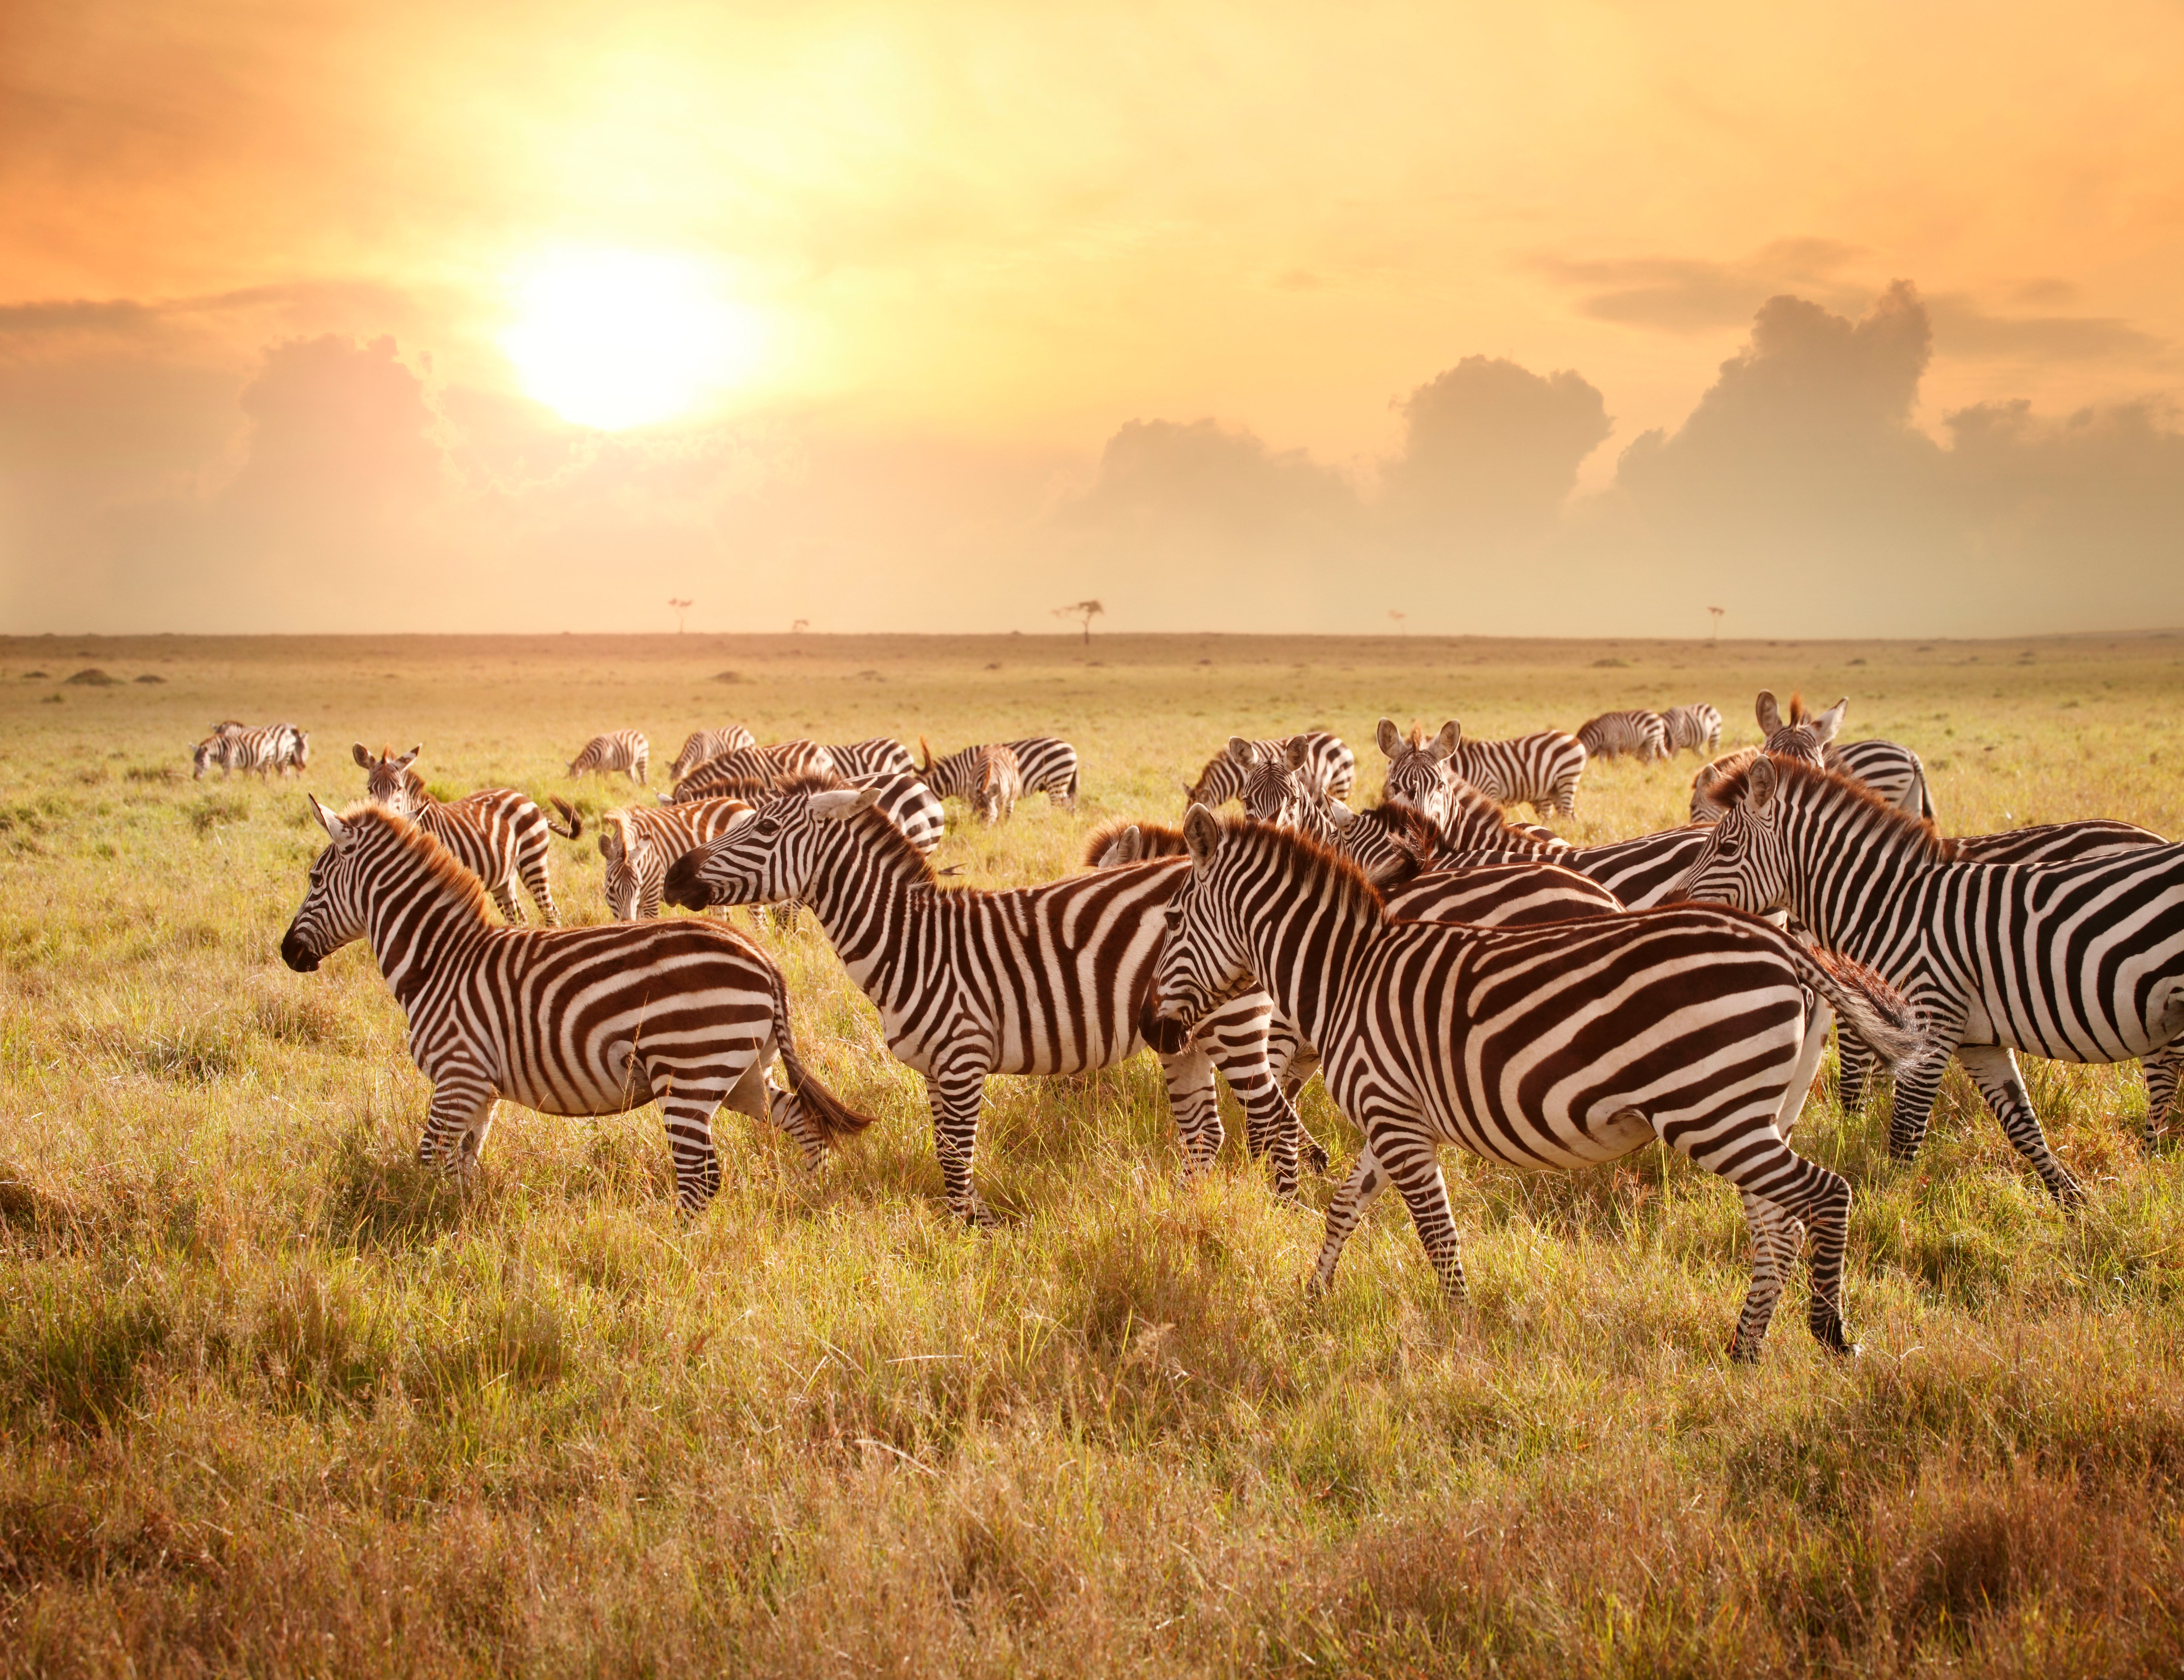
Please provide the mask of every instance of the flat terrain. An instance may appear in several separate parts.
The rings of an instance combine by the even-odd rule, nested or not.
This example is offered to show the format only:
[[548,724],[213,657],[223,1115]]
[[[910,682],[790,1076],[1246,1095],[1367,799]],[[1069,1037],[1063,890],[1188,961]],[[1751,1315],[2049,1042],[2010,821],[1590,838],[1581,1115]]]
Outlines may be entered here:
[[[1611,1170],[1536,1180],[1447,1157],[1474,1299],[1445,1310],[1397,1197],[1376,1204],[1324,1304],[1302,1297],[1319,1219],[1276,1204],[1233,1144],[1212,1182],[1186,1188],[1151,1059],[1078,1081],[994,1081],[979,1175],[1003,1228],[976,1236],[944,1215],[923,1100],[813,926],[764,934],[788,971],[803,1050],[838,1091],[883,1121],[816,1177],[770,1130],[723,1116],[724,1191],[700,1220],[677,1218],[657,1111],[588,1121],[504,1111],[467,1195],[410,1164],[427,1096],[365,949],[298,976],[275,954],[320,841],[298,788],[343,803],[360,789],[348,743],[413,745],[441,792],[503,782],[598,810],[632,792],[561,773],[593,731],[641,727],[662,767],[688,730],[739,719],[765,738],[1070,737],[1084,755],[1086,800],[1073,817],[1034,799],[998,832],[952,831],[939,856],[979,885],[1051,879],[1106,816],[1178,817],[1180,782],[1229,736],[1332,726],[1361,750],[1360,797],[1378,792],[1379,715],[1495,735],[1575,724],[1604,707],[1710,698],[1749,743],[1755,689],[1852,699],[1849,729],[1917,748],[1950,832],[2100,814],[2184,835],[2184,638],[1925,643],[1524,643],[1462,640],[686,638],[9,641],[0,657],[0,1673],[1295,1673],[2176,1672],[2184,1649],[2184,1164],[2144,1150],[2137,1070],[2028,1065],[2035,1101],[2091,1207],[2059,1215],[1955,1072],[1915,1169],[1886,1161],[1884,1110],[1841,1113],[1829,1060],[1796,1141],[1855,1184],[1847,1299],[1863,1358],[1823,1355],[1791,1291],[1756,1370],[1723,1357],[1749,1261],[1735,1196],[1652,1149]],[[1571,834],[1614,838],[1680,821],[1693,760],[1588,771]],[[301,784],[189,779],[190,744],[225,716],[308,727],[315,762]],[[555,889],[573,921],[603,919],[599,858],[555,842]],[[1315,1085],[1304,1116],[1343,1165],[1355,1141]]]

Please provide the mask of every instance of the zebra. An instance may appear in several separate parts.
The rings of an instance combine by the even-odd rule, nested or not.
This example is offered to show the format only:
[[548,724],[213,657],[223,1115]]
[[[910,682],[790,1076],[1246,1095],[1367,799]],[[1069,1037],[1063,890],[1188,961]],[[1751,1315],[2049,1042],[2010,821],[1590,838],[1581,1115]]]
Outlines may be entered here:
[[[550,1114],[602,1116],[659,1102],[673,1154],[678,1204],[687,1214],[700,1211],[717,1191],[720,1175],[710,1120],[722,1104],[762,1119],[778,1104],[777,1124],[800,1144],[808,1165],[872,1121],[836,1099],[801,1064],[792,1038],[785,987],[778,967],[752,942],[720,925],[683,919],[574,929],[515,929],[493,924],[477,879],[421,826],[366,802],[336,815],[311,798],[309,808],[332,842],[310,867],[308,891],[281,942],[281,959],[294,971],[310,973],[339,948],[362,937],[408,1019],[410,1055],[434,1088],[418,1160],[468,1176],[474,1171],[500,1099]],[[766,1072],[777,1056],[789,1077],[787,1091],[771,1088]]]
[[[1048,793],[1051,804],[1073,809],[1080,791],[1078,759],[1074,747],[1056,737],[1028,737],[1000,743],[1017,754],[1022,773],[1024,795],[1043,791]],[[923,736],[920,735],[921,772],[936,796],[973,800],[983,747],[973,745],[936,762]]]
[[1687,748],[1704,754],[1718,751],[1724,722],[1719,709],[1708,703],[1701,702],[1671,708],[1660,714],[1670,755]]
[[633,785],[645,785],[649,745],[643,733],[630,729],[599,734],[592,738],[570,763],[566,774],[572,779],[593,771],[604,776],[616,771],[626,772]]
[[[991,1073],[1067,1074],[1118,1064],[1147,1041],[1149,987],[1167,904],[1189,871],[1183,859],[1158,860],[1010,891],[940,891],[928,861],[874,809],[875,789],[828,789],[798,784],[760,805],[755,816],[672,866],[664,890],[667,901],[695,910],[718,904],[800,901],[814,910],[853,979],[878,1007],[889,1049],[926,1078],[947,1206],[976,1225],[991,1222],[973,1182],[973,1160],[984,1079]],[[1214,1056],[1262,1137],[1277,1140],[1276,1189],[1285,1188],[1279,1147],[1295,1137],[1293,1117],[1265,1065],[1264,1019],[1245,1044],[1205,1045],[1168,1032],[1155,1035],[1189,1176],[1210,1167],[1222,1140]]]
[[825,750],[830,754],[836,773],[846,780],[854,782],[872,776],[916,773],[917,765],[905,747],[892,737],[881,737],[847,744],[830,744]]
[[990,745],[982,748],[970,799],[983,825],[992,826],[1013,814],[1014,805],[1025,792],[1023,770],[1015,751],[1006,745]]
[[308,737],[287,723],[252,729],[231,720],[217,726],[213,733],[197,743],[192,754],[193,779],[201,779],[209,769],[218,766],[224,779],[236,770],[254,771],[265,780],[277,770],[285,777],[308,765]]
[[1305,773],[1318,791],[1331,799],[1346,800],[1354,791],[1356,766],[1354,752],[1337,737],[1325,731],[1314,731],[1295,736],[1245,743],[1244,737],[1235,737],[1205,765],[1197,782],[1183,785],[1187,803],[1216,807],[1241,797],[1245,763],[1236,755],[1240,742],[1275,755],[1287,755],[1293,743],[1303,743],[1306,759]]
[[549,926],[560,920],[551,893],[548,865],[551,835],[577,840],[583,832],[581,817],[569,804],[555,796],[551,801],[569,826],[560,828],[526,795],[506,787],[486,788],[453,801],[442,802],[430,793],[415,767],[422,743],[398,757],[385,747],[376,757],[361,743],[353,743],[353,759],[367,774],[365,798],[371,804],[413,820],[479,879],[504,916],[514,924],[526,920],[514,886],[520,879]]
[[675,783],[668,799],[675,802],[722,796],[748,797],[746,785],[761,796],[798,777],[815,776],[830,777],[838,774],[838,766],[831,749],[807,738],[764,745],[739,748],[710,759]]
[[1459,725],[1451,723],[1459,732],[1449,765],[1457,777],[1491,799],[1505,804],[1530,804],[1537,815],[1573,816],[1578,786],[1589,758],[1586,747],[1574,737],[1557,731],[1545,731],[1506,740],[1489,741],[1462,739]]
[[1424,739],[1421,725],[1414,724],[1407,735],[1389,718],[1382,717],[1376,726],[1375,743],[1389,761],[1384,787],[1383,803],[1411,806],[1432,822],[1438,822],[1449,808],[1458,780],[1449,762],[1460,739],[1460,726],[1451,719],[1430,742]]
[[618,921],[650,919],[660,914],[661,887],[668,866],[677,858],[714,838],[752,811],[753,806],[743,799],[725,798],[660,806],[625,808],[602,813],[597,847],[605,863],[604,894],[611,917]]
[[1821,946],[1875,967],[1924,1010],[1934,1038],[1934,1052],[1896,1073],[1889,1152],[1898,1161],[1916,1157],[1949,1054],[1964,1066],[2013,1143],[2063,1204],[2081,1203],[2084,1191],[2050,1150],[2017,1068],[2017,1050],[2064,1061],[2110,1063],[2159,1053],[2184,1032],[2184,846],[2131,849],[2120,855],[2046,865],[1958,863],[1936,828],[1838,774],[1763,754],[1728,789],[1730,808],[1683,887],[1687,897],[1789,911]]
[[1847,743],[1836,741],[1849,703],[1846,696],[1820,714],[1808,714],[1801,696],[1792,693],[1786,718],[1772,692],[1762,689],[1756,697],[1755,718],[1766,735],[1761,748],[1733,754],[1703,769],[1694,782],[1692,815],[1695,820],[1718,817],[1711,796],[1701,798],[1705,786],[1742,768],[1758,751],[1791,757],[1818,767],[1841,771],[1865,784],[1887,801],[1919,816],[1932,819],[1936,815],[1921,760],[1911,748],[1878,738]]
[[740,724],[733,724],[719,730],[701,730],[688,735],[669,769],[670,783],[678,782],[702,765],[722,754],[755,744],[755,737],[749,730]]
[[1754,1238],[1753,1279],[1730,1348],[1738,1360],[1753,1360],[1807,1226],[1812,1235],[1810,1328],[1826,1349],[1851,1352],[1841,1299],[1841,1267],[1852,1192],[1846,1179],[1791,1152],[1785,1137],[1797,1117],[1825,1036],[1814,999],[1851,1018],[1895,1060],[1917,1054],[1924,1042],[1904,1001],[1855,965],[1809,954],[1756,920],[1713,908],[1672,908],[1513,930],[1390,921],[1381,897],[1346,861],[1303,837],[1247,820],[1225,822],[1201,806],[1185,818],[1191,877],[1175,898],[1156,978],[1159,1015],[1184,1026],[1245,984],[1261,983],[1323,1052],[1328,1092],[1365,1136],[1357,1165],[1332,1202],[1311,1288],[1323,1293],[1363,1205],[1391,1180],[1403,1194],[1427,1254],[1449,1297],[1464,1293],[1458,1239],[1435,1150],[1444,1141],[1520,1167],[1576,1169],[1619,1158],[1658,1138],[1738,1188]]
[[1603,713],[1591,719],[1579,727],[1575,736],[1592,759],[1631,755],[1643,763],[1669,757],[1666,725],[1659,715],[1641,709]]

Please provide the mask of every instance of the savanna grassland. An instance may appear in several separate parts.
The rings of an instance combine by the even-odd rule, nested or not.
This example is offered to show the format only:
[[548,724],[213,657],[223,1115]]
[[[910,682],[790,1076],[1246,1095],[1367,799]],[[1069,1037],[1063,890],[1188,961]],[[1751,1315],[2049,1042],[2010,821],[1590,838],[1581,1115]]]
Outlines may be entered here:
[[[1068,871],[1103,818],[1179,815],[1178,783],[1229,735],[1330,726],[1361,748],[1361,796],[1378,789],[1377,716],[1497,733],[1576,723],[1604,706],[1713,699],[1745,743],[1756,687],[1852,698],[1851,729],[1917,747],[1952,832],[2100,814],[2184,834],[2184,639],[1918,644],[1536,643],[1423,640],[713,638],[9,641],[0,657],[0,1673],[2171,1673],[2184,1665],[2184,1157],[2144,1151],[2137,1071],[2029,1065],[2035,1100],[2091,1206],[2060,1215],[1953,1071],[1918,1165],[1886,1162],[1884,1109],[1841,1113],[1829,1060],[1795,1141],[1855,1185],[1847,1300],[1864,1356],[1839,1362],[1814,1345],[1794,1288],[1757,1369],[1724,1358],[1749,1261],[1735,1196],[1652,1149],[1611,1170],[1537,1180],[1447,1157],[1474,1296],[1444,1309],[1397,1197],[1376,1204],[1325,1303],[1304,1299],[1318,1215],[1276,1204],[1233,1144],[1212,1181],[1186,1188],[1151,1059],[1079,1080],[991,1083],[980,1179],[1002,1228],[974,1235],[944,1215],[919,1081],[892,1061],[815,926],[763,933],[789,974],[800,1045],[825,1079],[882,1121],[816,1177],[770,1130],[723,1115],[724,1190],[698,1221],[677,1217],[657,1111],[582,1121],[504,1110],[467,1193],[411,1165],[427,1090],[402,1052],[400,1018],[361,947],[298,976],[275,953],[320,840],[296,784],[190,780],[187,748],[220,716],[311,730],[310,789],[339,803],[359,788],[348,743],[412,745],[440,792],[504,782],[596,811],[630,793],[561,773],[594,730],[642,727],[662,765],[689,728],[740,719],[761,737],[988,739],[1054,730],[1084,753],[1086,800],[1073,817],[1034,798],[993,834],[956,827],[939,855],[978,885],[1034,882]],[[1572,834],[1612,838],[1677,822],[1693,761],[1589,770]],[[599,858],[556,841],[555,888],[573,920],[602,919]],[[1343,1166],[1355,1142],[1315,1085],[1304,1116]]]

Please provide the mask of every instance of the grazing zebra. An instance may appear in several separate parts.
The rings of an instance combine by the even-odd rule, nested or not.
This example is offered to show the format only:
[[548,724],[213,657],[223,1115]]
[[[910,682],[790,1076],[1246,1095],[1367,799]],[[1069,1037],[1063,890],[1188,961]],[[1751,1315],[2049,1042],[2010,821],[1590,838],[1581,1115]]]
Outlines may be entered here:
[[1573,815],[1578,785],[1587,762],[1587,748],[1574,736],[1551,730],[1497,742],[1462,739],[1459,726],[1451,724],[1460,732],[1449,765],[1457,776],[1489,798],[1505,804],[1529,804],[1539,815]]
[[1959,863],[1936,830],[1841,775],[1763,754],[1727,790],[1730,807],[1684,887],[1688,897],[1788,911],[1822,947],[1875,967],[1926,1013],[1934,1052],[1897,1072],[1889,1146],[1894,1159],[1912,1160],[1923,1140],[1947,1058],[1953,1052],[2015,1145],[2062,1203],[2076,1204],[2084,1193],[2049,1149],[2015,1063],[2016,1050],[2067,1062],[2112,1063],[2159,1053],[2184,1032],[2184,846],[2133,849],[2117,856],[2044,865]]
[[1523,1168],[1580,1168],[1620,1158],[1657,1138],[1736,1186],[1755,1239],[1752,1280],[1730,1352],[1753,1359],[1804,1232],[1812,1231],[1810,1328],[1826,1348],[1850,1350],[1840,1291],[1851,1187],[1786,1146],[1825,1036],[1809,1004],[1817,995],[1898,1059],[1922,1046],[1903,1001],[1853,965],[1817,958],[1750,917],[1696,908],[1663,910],[1512,930],[1390,920],[1381,897],[1346,861],[1300,836],[1251,821],[1225,823],[1200,807],[1185,818],[1192,876],[1177,898],[1156,978],[1161,1015],[1186,1024],[1245,984],[1261,983],[1323,1053],[1328,1092],[1366,1138],[1356,1168],[1333,1201],[1312,1288],[1323,1292],[1364,1204],[1391,1180],[1403,1194],[1427,1254],[1450,1296],[1464,1291],[1458,1239],[1435,1150],[1444,1141]]
[[1660,714],[1670,754],[1687,748],[1704,754],[1718,751],[1723,725],[1722,715],[1712,704],[1702,702],[1670,708]]
[[671,784],[679,781],[702,765],[722,754],[755,744],[751,731],[741,725],[730,725],[722,729],[695,731],[687,737],[669,769]]
[[[905,747],[891,737],[881,737],[847,744],[829,745],[825,750],[830,754],[835,773],[849,782],[875,776],[916,773],[918,765]],[[810,770],[800,770],[795,774],[809,774]]]
[[[989,1222],[972,1171],[984,1080],[992,1072],[1056,1075],[1118,1064],[1144,1043],[1152,963],[1165,933],[1165,909],[1189,870],[1180,859],[1134,865],[1008,892],[940,891],[930,865],[873,807],[874,789],[824,790],[798,786],[761,804],[755,816],[672,866],[665,888],[667,901],[696,910],[715,904],[802,902],[815,912],[852,977],[878,1008],[883,1032],[895,1056],[926,1076],[948,1207],[973,1222]],[[1248,1045],[1209,1046],[1161,1033],[1159,1053],[1189,1173],[1210,1166],[1223,1138],[1212,1056],[1242,1099],[1265,1105],[1251,1121],[1267,1138],[1294,1138],[1293,1121],[1265,1063],[1264,1022]]]
[[224,779],[235,770],[254,771],[264,780],[277,770],[284,777],[308,765],[308,737],[293,726],[284,723],[254,729],[231,721],[223,723],[192,749],[193,779],[201,779],[208,769],[218,766]]
[[1294,743],[1303,743],[1306,763],[1301,768],[1306,780],[1324,797],[1337,800],[1348,799],[1355,787],[1355,755],[1348,745],[1327,731],[1312,731],[1296,736],[1245,743],[1241,737],[1233,737],[1223,751],[1207,762],[1196,783],[1184,785],[1187,803],[1216,807],[1241,797],[1245,762],[1236,755],[1240,742],[1272,755],[1287,757]]
[[989,826],[1012,815],[1014,805],[1025,792],[1022,768],[1016,753],[1005,745],[990,745],[981,748],[970,800],[982,823]]
[[755,789],[761,796],[794,780],[813,776],[830,777],[838,774],[838,765],[831,749],[807,738],[759,746],[741,747],[710,759],[676,783],[668,798],[676,802],[721,796],[750,797],[745,789]]
[[573,779],[590,771],[604,776],[617,771],[626,772],[633,784],[645,785],[649,745],[643,733],[630,729],[600,734],[592,738],[568,765],[567,775]]
[[[1044,790],[1052,804],[1073,809],[1079,793],[1079,769],[1077,752],[1069,743],[1056,737],[1028,737],[1000,743],[1017,754],[1025,795]],[[936,762],[923,736],[919,737],[923,761],[919,770],[937,797],[973,800],[983,747],[971,746]]]
[[725,798],[670,804],[612,809],[601,814],[598,848],[605,863],[604,894],[611,916],[618,921],[650,919],[660,914],[661,888],[668,868],[675,859],[714,838],[752,811],[753,806],[743,799]]
[[571,806],[556,796],[551,800],[569,826],[560,829],[526,795],[505,787],[488,788],[447,803],[432,797],[415,767],[421,744],[397,758],[385,747],[376,757],[360,743],[353,743],[353,758],[368,773],[365,797],[373,804],[411,819],[477,877],[510,923],[526,920],[514,886],[520,879],[549,926],[560,919],[551,894],[548,865],[551,835],[573,840],[582,836],[582,820]]
[[[489,921],[479,882],[421,827],[368,803],[336,815],[311,798],[310,808],[332,842],[312,865],[308,892],[282,941],[281,956],[291,970],[311,973],[336,949],[362,937],[408,1018],[410,1054],[434,1087],[418,1159],[466,1174],[475,1168],[500,1099],[550,1114],[603,1116],[660,1102],[673,1155],[678,1201],[686,1212],[699,1211],[717,1191],[720,1174],[710,1121],[722,1104],[761,1119],[777,1103],[777,1121],[815,1165],[828,1146],[872,1123],[834,1099],[802,1065],[793,1043],[783,976],[764,951],[725,926],[684,919],[576,929],[513,930]],[[765,1075],[777,1054],[790,1081],[787,1092],[771,1088]]]
[[1646,709],[1630,709],[1601,714],[1582,724],[1575,736],[1592,759],[1628,755],[1635,756],[1642,764],[1670,756],[1666,728],[1661,715]]

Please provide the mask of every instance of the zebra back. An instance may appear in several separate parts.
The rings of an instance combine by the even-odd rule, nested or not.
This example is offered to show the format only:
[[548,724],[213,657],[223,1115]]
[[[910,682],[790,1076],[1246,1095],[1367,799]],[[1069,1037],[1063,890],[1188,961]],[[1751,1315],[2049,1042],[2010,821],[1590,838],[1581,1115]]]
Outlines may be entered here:
[[892,737],[881,737],[847,744],[830,744],[826,748],[836,775],[852,782],[881,775],[914,774],[918,765],[905,747]]
[[1457,778],[1503,804],[1527,803],[1541,814],[1573,815],[1577,788],[1587,760],[1587,749],[1574,736],[1550,730],[1510,739],[1489,741],[1459,738],[1450,764]]
[[604,776],[616,771],[627,773],[632,783],[645,784],[649,744],[640,731],[625,730],[603,733],[592,738],[569,765],[566,773],[571,779],[590,772]]
[[1646,709],[1638,709],[1602,713],[1587,720],[1576,731],[1576,737],[1591,759],[1601,759],[1630,755],[1646,763],[1669,755],[1665,726],[1660,715]]
[[733,724],[718,730],[699,730],[688,735],[669,769],[671,782],[678,782],[701,765],[722,754],[755,744],[751,731],[739,724]]
[[1687,748],[1702,754],[1717,751],[1724,721],[1719,710],[1709,703],[1701,702],[1673,707],[1661,713],[1669,748],[1672,754]]

